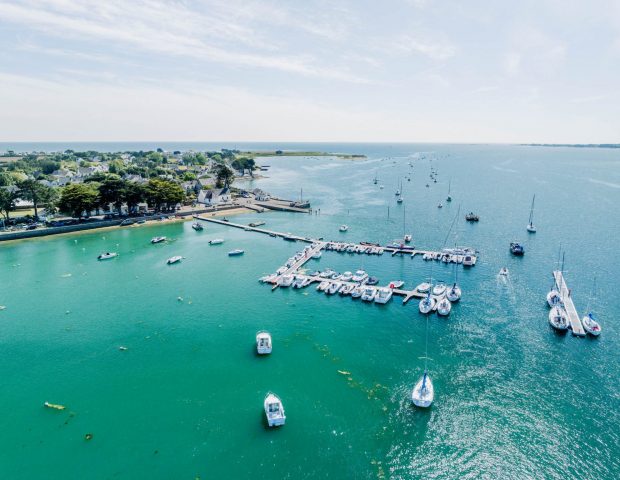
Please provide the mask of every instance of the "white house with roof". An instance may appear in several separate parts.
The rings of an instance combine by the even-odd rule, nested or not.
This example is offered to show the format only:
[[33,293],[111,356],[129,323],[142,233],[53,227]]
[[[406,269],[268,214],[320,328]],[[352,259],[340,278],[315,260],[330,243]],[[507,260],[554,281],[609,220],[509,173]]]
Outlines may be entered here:
[[256,201],[268,201],[271,199],[270,194],[260,189],[256,188],[252,192],[255,197]]
[[197,202],[208,206],[224,204],[231,201],[231,197],[230,192],[228,188],[224,188],[222,189],[217,189],[201,190],[198,195]]

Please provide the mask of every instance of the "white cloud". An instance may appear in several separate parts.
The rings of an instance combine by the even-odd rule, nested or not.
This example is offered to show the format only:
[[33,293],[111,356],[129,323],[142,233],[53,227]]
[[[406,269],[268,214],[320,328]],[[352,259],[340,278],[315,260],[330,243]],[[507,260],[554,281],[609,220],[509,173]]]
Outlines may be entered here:
[[456,47],[449,42],[416,37],[408,34],[405,34],[400,37],[393,47],[403,52],[408,53],[420,54],[434,60],[441,61],[446,60],[454,56],[456,52]]

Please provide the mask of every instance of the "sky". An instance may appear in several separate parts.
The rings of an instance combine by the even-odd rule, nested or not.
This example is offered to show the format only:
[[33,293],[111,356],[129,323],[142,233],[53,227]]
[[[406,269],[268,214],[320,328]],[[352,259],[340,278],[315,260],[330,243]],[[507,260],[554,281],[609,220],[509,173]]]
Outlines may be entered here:
[[524,0],[520,1],[362,0],[200,0],[0,0],[0,141],[300,141],[506,143],[620,143],[620,0]]

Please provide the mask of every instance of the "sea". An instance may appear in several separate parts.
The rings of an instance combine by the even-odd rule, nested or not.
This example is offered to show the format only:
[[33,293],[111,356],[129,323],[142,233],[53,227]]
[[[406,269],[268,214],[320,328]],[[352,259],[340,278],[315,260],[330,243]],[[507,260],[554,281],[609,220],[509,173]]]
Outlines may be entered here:
[[[208,222],[202,232],[193,231],[191,222],[148,225],[4,243],[0,244],[0,351],[0,479],[325,479],[620,479],[620,297],[618,287],[620,220],[620,151],[610,149],[505,145],[399,144],[279,144],[136,142],[132,143],[0,144],[0,151],[181,149],[208,150],[224,148],[342,152],[367,155],[361,160],[308,156],[260,158],[257,163],[268,166],[257,178],[237,181],[240,188],[260,188],[284,199],[309,199],[314,213],[253,213],[228,218],[239,223],[265,221],[265,228],[314,238],[389,243],[409,232],[417,248],[435,250],[460,244],[480,251],[477,266],[466,268],[402,256],[372,256],[327,252],[307,264],[308,270],[367,271],[383,284],[402,279],[408,289],[428,280],[460,283],[464,295],[447,318],[420,315],[416,300],[404,305],[397,296],[384,306],[320,293],[315,288],[274,290],[257,280],[280,267],[305,245]],[[604,329],[599,338],[555,334],[549,325],[545,297],[552,284],[552,271],[559,268],[559,251],[564,253],[563,271],[579,314],[592,310]],[[270,390],[281,397],[287,415],[286,426],[271,430],[265,423],[262,400]],[[410,393],[426,366],[435,386],[435,400],[430,409],[413,407]],[[255,333],[264,329],[273,335],[273,353],[263,357],[255,355]],[[525,245],[524,257],[512,257],[508,247],[515,240]],[[535,234],[526,232],[533,195]],[[107,250],[120,253],[116,259],[100,262],[96,257]],[[467,223],[463,216],[472,211],[480,216],[479,223]],[[180,264],[166,265],[167,257],[183,255]],[[63,411],[43,407],[44,401],[65,406]],[[153,236],[167,236],[166,243],[151,245]],[[228,250],[244,249],[243,256],[228,257]],[[502,266],[510,269],[508,279],[497,275]],[[397,203],[395,192],[402,185],[403,203]],[[208,245],[213,238],[225,239],[222,245]]]

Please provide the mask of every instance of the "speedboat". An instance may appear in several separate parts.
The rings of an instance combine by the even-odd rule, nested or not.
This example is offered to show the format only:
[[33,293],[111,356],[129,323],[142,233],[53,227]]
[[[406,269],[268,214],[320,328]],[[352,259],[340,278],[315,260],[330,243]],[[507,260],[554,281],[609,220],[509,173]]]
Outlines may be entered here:
[[440,202],[437,206],[437,208],[443,208],[443,204],[441,203]]
[[295,278],[294,275],[290,274],[284,274],[286,275],[282,275],[278,281],[278,285],[281,287],[287,287],[291,286]]
[[510,245],[510,250],[513,255],[518,256],[523,256],[525,251],[523,246],[517,242],[511,242]]
[[264,400],[264,408],[267,421],[269,427],[275,427],[284,425],[286,418],[285,413],[282,402],[278,396],[271,392],[269,392],[266,396]]
[[329,268],[319,274],[319,277],[322,278],[331,278],[331,277],[335,272]]
[[355,272],[355,273],[352,277],[352,281],[355,282],[362,282],[368,278],[368,274],[363,270],[359,270]]
[[329,281],[323,281],[315,288],[319,291],[324,291],[329,287],[330,283]]
[[345,282],[348,282],[352,280],[352,278],[353,274],[349,271],[345,271],[341,276],[341,280]]
[[355,299],[361,297],[364,289],[363,288],[362,286],[356,286],[351,292],[351,297]]
[[222,239],[213,239],[209,241],[210,246],[211,245],[218,245],[224,243],[224,240]]
[[244,254],[244,250],[238,249],[236,249],[228,252],[228,256],[237,256],[242,255]]
[[549,322],[555,330],[563,332],[567,331],[569,325],[567,316],[565,311],[562,307],[558,305],[553,307],[549,313]]
[[397,203],[402,203],[403,201],[403,200],[402,196],[398,196],[397,201]]
[[506,278],[509,274],[509,272],[507,268],[508,267],[502,267],[499,272],[500,277],[501,276],[506,276]]
[[435,298],[430,296],[431,295],[427,295],[426,297],[419,301],[419,311],[424,314],[427,314],[431,312],[435,307],[437,302]]
[[181,256],[172,256],[174,257],[170,257],[167,261],[168,266],[169,265],[177,263],[181,261],[183,257]]
[[343,224],[343,225],[340,226],[339,230],[340,232],[344,232],[348,231],[348,226]]
[[586,332],[594,336],[599,336],[601,332],[601,328],[599,323],[595,320],[591,312],[582,318],[582,323],[584,328]]
[[554,307],[562,304],[562,299],[560,294],[558,290],[554,287],[548,293],[546,298],[548,303],[549,307],[553,308]]
[[467,214],[466,213],[465,219],[470,222],[478,222],[480,217],[472,212],[471,212]]
[[389,288],[392,289],[397,289],[401,288],[404,284],[404,281],[400,280],[396,281],[393,281],[389,283]]
[[373,301],[377,292],[377,289],[373,287],[366,287],[363,291],[361,297],[363,301],[367,301],[369,302]]
[[410,234],[405,234],[403,238],[404,242],[406,243],[410,243],[412,240],[412,235]]
[[477,258],[475,255],[467,254],[466,253],[463,257],[463,261],[462,262],[463,266],[473,266],[476,264]]
[[391,298],[393,294],[393,292],[391,288],[378,288],[375,295],[374,300],[375,303],[384,304],[388,302]]
[[256,335],[256,343],[257,353],[261,355],[268,354],[272,353],[272,339],[270,333],[263,331],[259,331]]
[[292,287],[295,288],[302,288],[306,279],[305,277],[301,276],[296,276],[294,282],[293,280]]
[[154,244],[160,243],[166,241],[166,237],[164,236],[156,236],[151,239],[151,243]]
[[426,371],[425,371],[423,375],[413,388],[412,395],[412,401],[416,406],[424,408],[430,407],[434,399],[434,390],[432,382],[430,377]]
[[432,292],[434,296],[439,296],[443,295],[446,290],[446,286],[444,282],[439,282],[433,287]]
[[118,256],[118,253],[114,252],[108,252],[100,254],[97,258],[99,260],[105,260],[114,258]]
[[197,222],[196,222],[192,224],[192,228],[196,231],[200,231],[204,230],[204,229],[203,225]]
[[343,284],[339,291],[339,294],[343,296],[348,295],[352,292],[355,287],[355,285],[353,284],[352,284],[347,283]]
[[437,311],[438,315],[445,316],[449,315],[451,311],[452,306],[450,301],[448,300],[446,296],[444,296],[437,304]]
[[322,253],[319,249],[319,251],[315,252],[312,256],[313,259],[320,259],[322,257]]
[[379,283],[379,279],[376,277],[368,277],[367,281],[366,282],[367,285],[376,285]]
[[423,282],[416,287],[416,290],[421,293],[428,293],[430,290],[432,286],[431,284],[427,282]]
[[343,285],[339,282],[332,282],[329,286],[326,291],[327,294],[330,295],[336,294],[341,287]]

